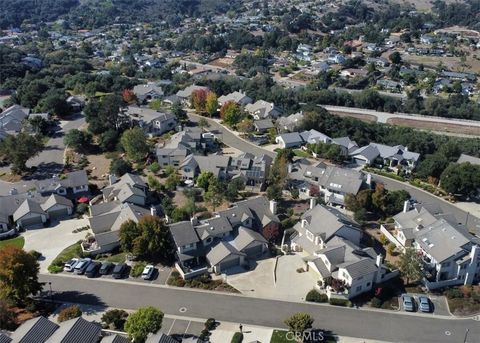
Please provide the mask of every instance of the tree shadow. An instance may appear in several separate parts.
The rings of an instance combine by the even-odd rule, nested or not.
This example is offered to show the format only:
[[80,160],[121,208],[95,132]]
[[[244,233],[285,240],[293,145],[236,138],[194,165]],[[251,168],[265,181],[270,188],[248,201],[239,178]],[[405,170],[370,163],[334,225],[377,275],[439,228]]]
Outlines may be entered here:
[[84,313],[91,314],[105,310],[107,306],[99,297],[95,295],[90,293],[86,293],[75,291],[53,291],[51,295],[47,287],[45,287],[42,296],[46,299],[55,302],[62,302],[75,303],[85,305],[93,305],[91,306],[84,306],[85,310],[82,309]]

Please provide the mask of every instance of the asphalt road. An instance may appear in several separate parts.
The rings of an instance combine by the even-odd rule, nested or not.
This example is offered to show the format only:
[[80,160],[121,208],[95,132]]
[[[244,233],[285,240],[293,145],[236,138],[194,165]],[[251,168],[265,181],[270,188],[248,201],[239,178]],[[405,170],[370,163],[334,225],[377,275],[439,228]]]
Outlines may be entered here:
[[64,123],[63,126],[59,126],[53,137],[46,144],[45,149],[36,156],[27,161],[27,167],[37,166],[37,169],[33,176],[35,179],[48,178],[55,174],[60,172],[63,168],[63,161],[65,145],[63,141],[66,133],[73,129],[79,129],[85,122],[85,118],[82,114],[73,115],[70,120]]
[[249,152],[253,154],[258,156],[263,154],[275,157],[275,153],[264,149],[254,144],[244,140],[240,138],[231,132],[223,126],[215,121],[209,118],[199,116],[195,114],[189,113],[188,114],[190,121],[194,122],[198,122],[202,118],[206,119],[210,125],[208,130],[215,134],[221,141],[227,145],[235,148],[240,150],[244,152]]
[[133,310],[145,306],[155,306],[167,314],[201,318],[213,317],[218,320],[238,323],[271,327],[284,327],[283,321],[295,312],[307,312],[315,318],[314,328],[331,331],[336,335],[397,342],[447,343],[464,342],[465,332],[469,330],[467,343],[477,342],[480,335],[480,323],[472,319],[451,319],[386,311],[372,311],[304,303],[297,303],[253,298],[242,296],[221,294],[214,292],[197,291],[159,286],[145,285],[117,280],[107,281],[99,279],[88,279],[84,277],[40,275],[41,282],[51,282],[54,298],[58,300]]
[[450,213],[455,216],[459,223],[466,225],[466,227],[480,237],[480,219],[450,203],[442,200],[435,196],[404,183],[382,176],[372,174],[372,180],[383,183],[387,189],[394,190],[405,190],[409,192],[412,197],[420,203],[427,204],[436,204],[446,213]]

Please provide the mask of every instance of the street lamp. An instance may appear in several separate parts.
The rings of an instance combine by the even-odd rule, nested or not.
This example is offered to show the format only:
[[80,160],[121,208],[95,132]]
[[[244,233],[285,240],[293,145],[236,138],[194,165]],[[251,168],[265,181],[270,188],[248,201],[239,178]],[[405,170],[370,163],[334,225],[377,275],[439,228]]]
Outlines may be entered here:
[[53,298],[52,285],[51,287],[52,283],[50,282],[48,282],[50,291],[50,297],[52,304],[53,302]]

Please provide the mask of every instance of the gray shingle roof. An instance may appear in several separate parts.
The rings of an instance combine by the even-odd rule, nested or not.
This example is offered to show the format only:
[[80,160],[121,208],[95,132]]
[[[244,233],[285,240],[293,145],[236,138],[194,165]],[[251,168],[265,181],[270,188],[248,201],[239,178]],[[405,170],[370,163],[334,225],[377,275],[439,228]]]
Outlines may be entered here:
[[103,337],[100,343],[132,343],[130,342],[132,341],[127,338],[126,337],[115,334],[116,335],[112,335]]
[[31,199],[25,199],[21,205],[17,209],[13,214],[13,218],[15,222],[16,221],[20,219],[27,214],[31,213],[40,214],[46,214],[44,210],[41,207],[39,203],[34,201]]
[[241,251],[246,248],[252,243],[254,242],[267,243],[267,241],[262,235],[257,232],[244,227],[240,227],[238,230],[238,234],[232,242],[234,246],[237,250]]
[[347,270],[350,276],[354,279],[368,274],[373,273],[378,270],[378,268],[375,263],[375,261],[371,259],[365,258],[358,261],[352,262],[346,262],[338,265],[338,268],[343,268]]
[[59,328],[55,332],[45,343],[97,343],[101,333],[101,327],[100,325],[86,320],[81,317],[62,322]]
[[178,248],[179,247],[198,242],[199,238],[195,229],[190,221],[183,221],[170,225],[170,231],[174,241]]
[[150,334],[145,342],[146,343],[178,343],[176,340],[169,336],[165,334],[160,332],[161,333],[151,334]]
[[222,262],[223,260],[232,255],[245,256],[245,254],[239,251],[234,247],[230,244],[223,241],[220,241],[216,246],[212,248],[210,252],[206,255],[208,262],[209,260],[210,265],[214,266]]
[[463,163],[468,162],[471,164],[476,165],[480,165],[480,158],[464,154],[461,154],[461,155],[457,161],[457,163]]
[[18,343],[42,343],[47,341],[54,333],[59,327],[58,325],[52,322],[44,317],[40,316],[29,320],[24,323],[13,332],[11,336],[12,341]]
[[64,197],[60,196],[56,194],[52,194],[42,205],[41,203],[41,208],[45,211],[58,204],[58,205],[62,205],[68,207],[73,208],[73,203],[68,199]]

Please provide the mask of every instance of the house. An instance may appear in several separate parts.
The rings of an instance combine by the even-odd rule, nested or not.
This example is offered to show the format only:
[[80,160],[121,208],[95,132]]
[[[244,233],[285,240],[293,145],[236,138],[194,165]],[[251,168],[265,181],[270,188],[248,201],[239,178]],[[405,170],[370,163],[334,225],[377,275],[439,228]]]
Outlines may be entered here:
[[113,175],[109,176],[110,185],[102,189],[103,199],[104,202],[114,201],[118,201],[122,203],[129,203],[141,206],[145,206],[147,201],[147,195],[148,187],[141,177],[130,173],[125,173],[119,180]]
[[226,103],[229,102],[233,102],[241,106],[247,106],[245,105],[250,104],[254,101],[253,100],[243,92],[240,90],[241,91],[237,91],[227,94],[228,95],[223,95],[218,98],[218,102],[220,106],[222,106]]
[[385,166],[389,168],[396,169],[401,168],[409,172],[413,170],[416,166],[420,157],[420,154],[414,152],[410,152],[407,148],[401,145],[391,146],[375,143],[371,143],[368,145],[357,149],[349,154],[352,159],[352,161],[358,165],[376,165]]
[[178,343],[178,341],[167,335],[163,333],[159,332],[158,333],[151,334],[153,333],[148,334],[148,336],[145,342],[146,343]]
[[211,172],[216,179],[223,180],[227,180],[227,173],[228,167],[230,163],[230,156],[217,155],[203,156],[189,155],[179,166],[180,173],[183,180],[192,180],[202,172]]
[[69,106],[72,110],[73,112],[77,113],[81,111],[85,105],[85,101],[81,98],[76,96],[69,96],[66,101]]
[[302,111],[298,112],[290,115],[286,117],[281,117],[276,121],[277,125],[277,128],[279,132],[292,132],[297,131],[300,127],[302,123],[304,115]]
[[480,158],[468,155],[462,153],[458,160],[457,159],[457,163],[469,163],[475,165],[480,165]]
[[247,104],[245,107],[246,112],[253,116],[255,120],[259,120],[264,119],[271,118],[275,119],[281,115],[282,111],[272,103],[263,100],[259,100],[252,104]]
[[81,245],[84,253],[94,255],[110,251],[119,246],[119,231],[122,224],[128,220],[131,220],[137,223],[143,217],[147,215],[156,215],[156,209],[152,207],[150,210],[144,208],[130,203],[122,203],[119,201],[112,201],[91,206],[90,209],[89,225],[94,235],[87,238]]
[[187,279],[204,273],[208,270],[217,273],[224,273],[233,268],[245,265],[250,260],[255,260],[268,252],[268,243],[266,238],[278,232],[279,220],[276,214],[276,202],[268,201],[265,197],[261,196],[235,203],[230,208],[217,212],[214,217],[208,219],[200,220],[193,218],[189,221],[178,222],[170,225],[170,231],[176,247],[177,262],[176,267],[183,277]]
[[55,194],[51,194],[45,202],[40,205],[42,209],[47,215],[50,220],[56,220],[70,216],[73,212],[73,204],[71,200],[62,196]]
[[332,139],[326,135],[314,129],[312,129],[308,131],[301,132],[300,135],[304,143],[311,144],[321,143],[328,144],[332,142]]
[[389,61],[385,58],[381,57],[367,57],[366,62],[366,64],[373,64],[378,67],[381,68],[385,68],[389,66],[390,65]]
[[262,120],[258,120],[254,121],[254,125],[253,123],[256,132],[260,133],[264,133],[273,128],[275,128],[275,126],[272,120],[270,119],[264,119]]
[[284,133],[277,136],[275,140],[276,143],[279,144],[282,149],[289,148],[297,148],[303,145],[304,141],[301,135],[297,132],[291,132],[289,133]]
[[31,342],[40,343],[69,343],[73,342],[92,343],[96,343],[100,340],[101,334],[101,327],[98,323],[89,322],[80,317],[65,321],[59,324],[53,322],[42,316],[40,316],[26,321],[15,330],[9,337],[12,343],[20,342],[25,343]]
[[49,179],[42,180],[38,180],[34,181],[34,185],[36,189],[40,194],[45,195],[49,195],[53,193],[60,195],[69,197],[73,198],[78,196],[89,192],[88,179],[87,174],[85,170],[81,170],[77,171],[71,172],[60,177],[56,175]]
[[349,68],[348,69],[344,69],[340,72],[340,76],[348,78],[361,77],[365,77],[368,75],[368,71],[363,69]]
[[190,105],[190,100],[193,92],[196,91],[200,90],[207,91],[209,90],[208,87],[195,85],[190,85],[184,89],[177,92],[176,96],[181,102],[185,104]]
[[27,119],[30,113],[30,109],[28,109],[18,105],[12,105],[4,110],[4,111],[0,113],[0,130],[6,135],[16,135],[22,130],[24,121]]
[[479,240],[469,234],[467,229],[459,223],[453,215],[443,212],[440,207],[432,205],[416,205],[411,210],[406,202],[403,211],[393,217],[394,221],[392,225],[385,224],[381,226],[381,232],[402,251],[408,248],[414,248],[422,258],[424,269],[427,274],[424,280],[426,286],[430,289],[434,289],[457,285],[470,285],[480,280],[480,255]]
[[245,185],[252,186],[256,186],[261,188],[265,185],[271,165],[273,161],[272,157],[266,155],[256,156],[250,153],[244,153],[233,158],[230,161],[227,172],[228,177],[232,179],[236,178],[240,178],[245,181]]
[[188,155],[193,154],[197,154],[204,155],[207,151],[212,151],[216,149],[216,141],[215,137],[212,133],[206,132],[199,128],[186,128],[182,131],[174,134],[170,139],[168,143],[163,146],[158,147],[156,153],[158,160],[158,162],[162,167],[169,166],[179,167]]
[[133,91],[133,92],[140,103],[148,102],[148,101],[156,99],[160,99],[164,96],[164,92],[163,89],[154,82],[148,82],[147,84],[143,84],[134,86]]
[[142,128],[145,133],[155,135],[161,135],[165,133],[174,129],[177,124],[177,120],[175,115],[171,113],[165,113],[154,110],[147,108],[140,107],[134,106],[128,106],[126,113],[130,120],[131,125],[138,126]]
[[377,86],[383,89],[394,91],[400,91],[403,87],[402,83],[400,82],[395,81],[386,79],[381,79],[376,82],[376,84]]
[[302,251],[308,255],[304,260],[307,270],[310,268],[318,274],[322,289],[329,298],[352,298],[362,293],[370,291],[376,284],[386,281],[398,275],[398,272],[392,272],[382,264],[382,255],[377,255],[372,248],[361,248],[360,243],[362,236],[362,231],[357,224],[337,210],[323,205],[315,205],[312,198],[310,209],[302,215],[301,220],[294,227],[295,232],[291,239],[290,247],[294,251]]
[[342,55],[337,53],[335,54],[330,54],[327,59],[327,62],[330,64],[338,64],[342,65],[345,64],[346,60],[346,58]]
[[434,44],[436,40],[435,37],[428,35],[424,35],[426,34],[422,35],[421,34],[420,40],[421,44],[430,45]]

